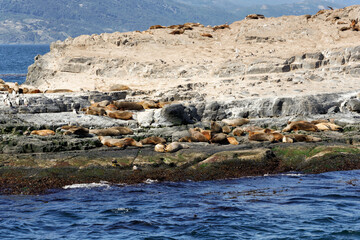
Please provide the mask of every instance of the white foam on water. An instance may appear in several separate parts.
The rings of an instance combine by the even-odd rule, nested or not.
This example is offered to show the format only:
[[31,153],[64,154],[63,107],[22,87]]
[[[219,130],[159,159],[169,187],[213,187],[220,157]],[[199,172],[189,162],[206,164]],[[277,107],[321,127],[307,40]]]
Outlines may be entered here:
[[104,187],[109,188],[110,186],[108,182],[102,181],[99,183],[93,183],[77,184],[67,185],[62,188],[65,189],[70,189],[85,188],[89,188],[87,189],[93,188]]
[[144,181],[144,183],[148,184],[157,183],[158,181],[159,180],[146,179],[148,180]]

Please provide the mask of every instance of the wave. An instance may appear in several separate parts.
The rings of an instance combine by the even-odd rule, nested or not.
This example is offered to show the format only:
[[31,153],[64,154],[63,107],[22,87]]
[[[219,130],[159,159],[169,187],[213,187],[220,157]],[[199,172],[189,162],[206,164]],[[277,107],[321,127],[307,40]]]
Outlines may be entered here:
[[67,185],[62,188],[65,189],[70,189],[85,188],[89,189],[94,188],[104,187],[109,188],[110,186],[110,184],[109,183],[104,181],[105,182],[101,181],[100,183],[93,183],[77,184]]

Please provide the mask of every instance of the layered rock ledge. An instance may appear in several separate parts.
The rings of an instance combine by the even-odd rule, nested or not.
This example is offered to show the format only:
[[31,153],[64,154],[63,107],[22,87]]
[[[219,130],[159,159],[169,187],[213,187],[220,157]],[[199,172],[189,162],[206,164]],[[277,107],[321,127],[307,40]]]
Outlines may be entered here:
[[[155,26],[144,32],[118,33],[84,36],[53,43],[49,53],[37,57],[29,69],[26,83],[40,89],[24,91],[25,86],[3,84],[0,93],[0,192],[22,194],[43,193],[50,189],[76,183],[107,181],[114,184],[138,183],[151,179],[162,181],[205,180],[249,176],[290,171],[300,171],[311,173],[360,168],[360,53],[358,23],[354,22],[360,13],[359,5],[337,10],[323,10],[313,16],[286,16],[278,18],[249,18],[232,24],[213,27],[191,23],[169,27]],[[167,144],[156,148],[141,141],[149,137],[156,137]],[[288,133],[284,130],[290,121],[311,127],[289,129],[300,131]],[[96,135],[104,129],[111,137]],[[243,126],[237,126],[231,122],[239,119]],[[325,123],[321,129],[314,123]],[[176,143],[173,148],[166,149],[171,143]],[[131,111],[123,106],[132,106]]]

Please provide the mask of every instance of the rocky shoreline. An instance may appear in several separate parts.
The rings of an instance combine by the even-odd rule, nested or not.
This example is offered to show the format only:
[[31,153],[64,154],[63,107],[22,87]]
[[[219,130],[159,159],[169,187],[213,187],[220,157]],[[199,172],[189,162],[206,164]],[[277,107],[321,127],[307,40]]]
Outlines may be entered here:
[[[84,110],[96,102],[111,101],[126,102],[126,98],[133,93],[129,90],[117,92],[105,92],[19,94],[8,98],[21,98],[19,106],[8,106],[3,102],[0,107],[3,113],[0,120],[1,141],[0,146],[0,191],[4,194],[38,194],[70,184],[106,181],[115,184],[135,184],[151,179],[161,181],[182,181],[189,180],[198,181],[260,175],[292,171],[299,171],[309,173],[356,169],[360,168],[360,100],[357,92],[346,93],[310,95],[300,98],[260,98],[223,102],[171,102],[161,108],[133,110],[132,120],[124,120],[87,114]],[[153,145],[114,147],[104,146],[96,134],[91,134],[92,129],[104,129],[121,126],[131,129],[131,134],[110,137],[116,139],[130,138],[139,142],[147,137],[154,136],[165,139],[167,143],[175,142],[184,137],[189,137],[189,129],[211,129],[211,123],[217,123],[225,129],[224,119],[235,119],[245,116],[249,121],[240,127],[245,130],[242,135],[227,134],[237,140],[237,145],[221,142],[182,142],[182,148],[175,152],[156,152]],[[249,141],[250,128],[273,129],[280,133],[288,121],[330,119],[336,124],[341,127],[342,131],[326,131],[308,132],[299,130],[298,134],[305,134],[322,140],[319,142],[304,142],[284,143],[280,141]],[[62,127],[66,125],[90,128],[90,134],[64,134]],[[54,131],[55,135],[46,136],[28,135],[32,131],[42,129]],[[22,104],[25,97],[27,105]]]

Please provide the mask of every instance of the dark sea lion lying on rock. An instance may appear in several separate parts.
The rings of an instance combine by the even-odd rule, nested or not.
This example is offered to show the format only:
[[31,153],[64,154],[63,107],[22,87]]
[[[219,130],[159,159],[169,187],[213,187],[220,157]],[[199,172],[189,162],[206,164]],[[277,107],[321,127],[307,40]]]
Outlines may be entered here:
[[89,133],[89,129],[87,128],[77,126],[73,126],[65,125],[67,126],[63,126],[60,128],[64,131],[64,135],[70,135],[72,134],[82,136],[87,136]]
[[139,111],[144,109],[144,108],[141,104],[134,102],[117,101],[114,101],[113,103],[118,109],[119,110],[134,110]]

